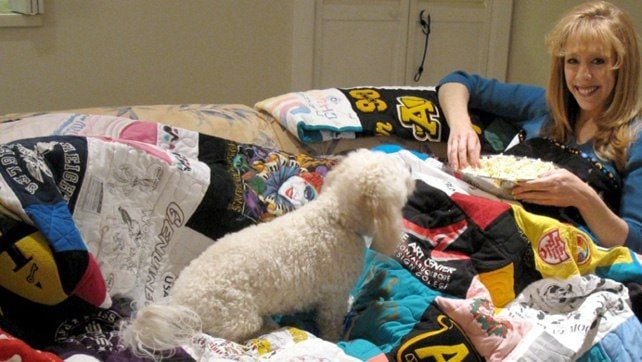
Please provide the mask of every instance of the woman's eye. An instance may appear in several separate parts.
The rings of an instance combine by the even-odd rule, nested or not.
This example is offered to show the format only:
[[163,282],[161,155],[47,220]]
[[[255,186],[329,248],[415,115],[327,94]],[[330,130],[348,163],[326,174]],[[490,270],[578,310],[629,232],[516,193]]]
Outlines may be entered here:
[[594,60],[593,58],[593,63],[596,64],[600,65],[601,64],[605,64],[606,62],[607,61],[603,58],[595,58]]
[[567,58],[566,61],[567,64],[577,64],[577,59],[573,58]]

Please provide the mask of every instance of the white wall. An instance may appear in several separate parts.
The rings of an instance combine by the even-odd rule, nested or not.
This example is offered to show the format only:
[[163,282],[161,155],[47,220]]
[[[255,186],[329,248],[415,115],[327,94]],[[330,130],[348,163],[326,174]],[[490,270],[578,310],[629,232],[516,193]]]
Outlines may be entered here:
[[0,114],[25,111],[54,110],[82,107],[142,104],[205,103],[252,103],[257,100],[289,90],[292,1],[267,0],[45,0],[46,10],[43,26],[34,28],[0,28]]
[[[585,1],[579,0],[514,0],[509,63],[508,80],[514,82],[534,83],[543,86],[547,86],[550,58],[545,47],[544,40],[545,35],[549,32],[562,15],[573,7]],[[627,11],[635,26],[638,34],[642,34],[642,0],[611,0],[612,3]]]
[[[291,68],[297,57],[292,55],[292,15],[295,2],[313,0],[46,0],[46,12],[43,26],[34,28],[0,28],[0,114],[86,107],[143,104],[207,103],[241,103],[251,105],[264,98],[289,91],[291,86]],[[543,44],[544,37],[561,14],[582,0],[514,0],[508,80],[546,85],[549,59]],[[630,13],[639,33],[642,33],[642,0],[613,0]]]

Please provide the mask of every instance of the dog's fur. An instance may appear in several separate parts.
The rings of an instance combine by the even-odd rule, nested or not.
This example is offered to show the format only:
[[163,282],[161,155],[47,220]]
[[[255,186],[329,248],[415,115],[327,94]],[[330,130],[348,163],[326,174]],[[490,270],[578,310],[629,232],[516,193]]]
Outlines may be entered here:
[[372,248],[388,255],[392,253],[401,239],[402,227],[401,210],[414,186],[409,170],[401,160],[382,153],[362,149],[350,153],[330,171],[318,198],[298,209],[266,223],[248,227],[238,232],[226,235],[214,243],[182,271],[171,290],[169,304],[153,304],[139,310],[136,316],[120,333],[124,343],[136,351],[150,353],[171,349],[189,342],[190,337],[200,331],[201,321],[203,331],[213,336],[235,341],[242,341],[267,331],[269,316],[316,309],[321,337],[333,341],[338,340],[350,292],[362,270],[365,248],[363,235],[374,236]]

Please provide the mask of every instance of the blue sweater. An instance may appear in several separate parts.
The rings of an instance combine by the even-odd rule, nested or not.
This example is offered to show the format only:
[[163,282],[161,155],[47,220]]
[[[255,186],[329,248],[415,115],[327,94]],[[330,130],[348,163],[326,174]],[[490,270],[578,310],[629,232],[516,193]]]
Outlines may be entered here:
[[[530,85],[502,83],[494,79],[487,79],[460,71],[456,71],[443,78],[439,84],[454,82],[463,84],[467,87],[470,94],[469,107],[492,113],[511,121],[526,130],[526,139],[541,136],[542,127],[550,118],[548,106],[545,97],[545,92],[543,88]],[[626,170],[620,174],[623,184],[619,214],[628,225],[629,231],[625,244],[637,252],[642,252],[642,140],[639,136],[629,150]],[[568,145],[579,149],[594,160],[599,160],[594,151],[592,141],[578,145],[574,141]],[[602,162],[609,171],[616,172],[614,164]]]

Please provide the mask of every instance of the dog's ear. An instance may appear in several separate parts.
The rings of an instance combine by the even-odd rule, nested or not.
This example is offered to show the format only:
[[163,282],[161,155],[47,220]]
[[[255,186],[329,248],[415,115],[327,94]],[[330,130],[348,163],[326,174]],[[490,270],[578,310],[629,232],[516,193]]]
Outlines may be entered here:
[[352,200],[346,204],[351,206],[346,215],[359,232],[373,236],[372,248],[387,255],[393,254],[402,237],[402,215],[401,210],[414,186],[410,171],[399,159],[383,153],[370,151],[365,149],[359,149],[348,154],[328,175],[324,187],[335,189],[339,198],[344,201]]
[[398,158],[383,154],[378,154],[369,167],[373,172],[365,177],[362,183],[365,190],[364,194],[368,208],[372,212],[373,228],[373,240],[370,248],[387,255],[392,256],[403,237],[402,210],[414,188],[415,183],[412,177],[410,169]]
[[386,255],[393,256],[397,246],[401,241],[402,237],[402,215],[401,210],[395,202],[387,202],[376,197],[372,197],[370,200],[374,223],[374,233],[371,248]]

